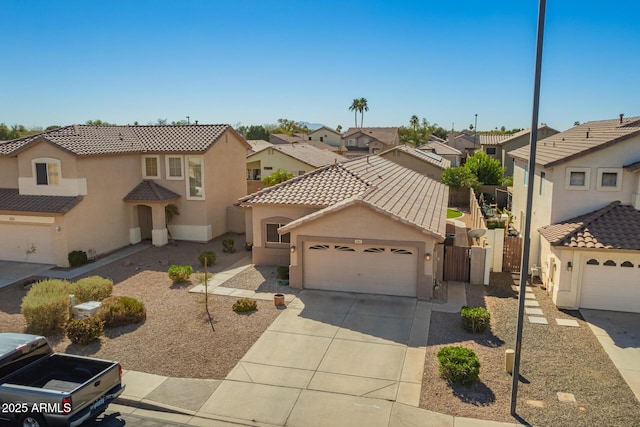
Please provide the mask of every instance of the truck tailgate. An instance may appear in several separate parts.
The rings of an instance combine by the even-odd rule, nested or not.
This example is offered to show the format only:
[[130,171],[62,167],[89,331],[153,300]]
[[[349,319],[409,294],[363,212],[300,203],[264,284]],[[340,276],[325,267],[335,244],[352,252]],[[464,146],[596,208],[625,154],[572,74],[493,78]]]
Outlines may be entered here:
[[73,411],[74,413],[81,410],[90,405],[98,403],[99,407],[101,397],[114,387],[120,383],[120,369],[119,364],[114,362],[113,364],[103,371],[96,375],[83,385],[73,391],[71,395]]

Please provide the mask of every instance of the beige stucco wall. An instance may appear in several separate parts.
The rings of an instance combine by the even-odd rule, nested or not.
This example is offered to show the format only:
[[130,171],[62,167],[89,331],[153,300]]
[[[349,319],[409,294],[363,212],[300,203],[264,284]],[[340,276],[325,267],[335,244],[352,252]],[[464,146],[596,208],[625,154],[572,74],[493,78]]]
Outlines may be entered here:
[[417,158],[416,157],[396,149],[381,154],[381,156],[387,159],[435,180],[440,181],[444,170],[432,164]]
[[18,159],[13,157],[0,157],[0,188],[18,188]]
[[335,133],[323,128],[308,133],[312,140],[317,141],[321,141],[321,137],[323,143],[336,147],[340,147],[341,135]]
[[[280,169],[298,176],[300,171],[308,172],[315,169],[314,167],[284,154],[277,150],[268,148],[266,149],[247,157],[247,169],[261,169],[261,179]],[[272,170],[265,170],[264,167],[272,167]],[[260,165],[259,167],[254,167],[258,161]],[[248,167],[251,163],[252,167]]]
[[[290,286],[304,288],[303,277],[303,249],[305,241],[327,241],[355,243],[362,240],[362,244],[396,244],[406,246],[414,246],[418,248],[418,298],[432,298],[434,270],[435,261],[433,255],[431,261],[424,261],[426,252],[434,255],[436,240],[414,228],[403,224],[363,206],[356,205],[343,209],[302,225],[291,231],[291,241],[298,249],[290,256]],[[381,281],[392,282],[394,277],[383,277]],[[328,264],[327,269],[332,268]]]
[[[512,140],[505,142],[502,147],[500,160],[502,164],[506,169],[505,174],[507,176],[512,176],[514,171],[514,165],[513,158],[508,155],[509,152],[527,145],[530,143],[531,133],[526,134]],[[538,141],[558,133],[558,131],[547,127],[538,129],[537,138]]]

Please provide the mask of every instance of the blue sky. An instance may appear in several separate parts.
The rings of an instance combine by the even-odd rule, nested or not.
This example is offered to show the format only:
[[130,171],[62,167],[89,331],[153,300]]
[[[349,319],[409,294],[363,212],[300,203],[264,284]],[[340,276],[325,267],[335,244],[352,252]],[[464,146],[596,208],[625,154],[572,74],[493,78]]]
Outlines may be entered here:
[[[189,116],[200,123],[267,124],[282,118],[347,127],[354,125],[354,115],[347,110],[354,98],[367,97],[370,109],[364,116],[364,126],[405,126],[413,113],[448,128],[468,128],[477,112],[479,130],[530,126],[538,1],[530,0],[506,1],[273,1],[263,0],[203,1],[48,1],[2,0],[0,35],[5,50],[0,76],[0,122],[33,126],[65,125],[95,119],[124,124],[155,122],[159,117],[177,121]],[[623,0],[617,2],[550,0],[547,5],[540,114],[540,121],[561,130],[581,121],[640,115],[639,2]]]

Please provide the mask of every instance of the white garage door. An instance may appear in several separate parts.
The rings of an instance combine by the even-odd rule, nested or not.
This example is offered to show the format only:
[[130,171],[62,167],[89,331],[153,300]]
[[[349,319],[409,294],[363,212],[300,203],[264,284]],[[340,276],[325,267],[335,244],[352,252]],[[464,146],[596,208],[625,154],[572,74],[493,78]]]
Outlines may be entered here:
[[580,304],[580,308],[587,308],[616,311],[635,312],[640,312],[640,270],[637,260],[627,260],[597,259],[593,258],[588,260],[584,266]]
[[50,264],[55,264],[53,245],[52,226],[49,224],[45,225],[13,224],[0,224],[0,259],[10,261],[28,262]]
[[417,293],[417,248],[400,246],[375,246],[340,244],[324,242],[307,242],[304,246],[304,264],[303,268],[304,280],[303,287],[311,289],[317,289],[416,297]]

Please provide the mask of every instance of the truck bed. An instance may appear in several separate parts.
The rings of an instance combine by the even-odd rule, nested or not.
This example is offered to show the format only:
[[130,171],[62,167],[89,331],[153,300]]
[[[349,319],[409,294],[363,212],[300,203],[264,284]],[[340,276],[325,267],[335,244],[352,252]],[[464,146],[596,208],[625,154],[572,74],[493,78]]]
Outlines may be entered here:
[[111,366],[111,363],[99,360],[83,358],[79,358],[69,355],[54,354],[41,360],[27,369],[17,373],[17,375],[7,378],[6,383],[58,391],[71,392]]

